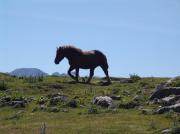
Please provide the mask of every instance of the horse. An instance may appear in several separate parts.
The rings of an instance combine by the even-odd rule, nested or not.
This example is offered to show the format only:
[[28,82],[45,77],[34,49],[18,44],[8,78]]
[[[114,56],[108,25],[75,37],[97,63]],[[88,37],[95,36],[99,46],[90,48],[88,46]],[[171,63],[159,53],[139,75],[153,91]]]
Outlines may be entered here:
[[[56,55],[55,60],[54,59],[55,64],[59,64],[64,58],[67,58],[70,66],[68,71],[68,75],[77,82],[79,82],[78,78],[79,76],[79,69],[90,69],[90,72],[89,77],[86,83],[90,83],[91,80],[94,74],[94,71],[96,67],[100,66],[104,72],[106,76],[107,82],[109,85],[111,82],[111,80],[108,73],[108,64],[106,56],[100,51],[98,50],[84,51],[80,49],[70,45],[63,46],[57,47]],[[75,77],[71,72],[75,69],[76,70]]]

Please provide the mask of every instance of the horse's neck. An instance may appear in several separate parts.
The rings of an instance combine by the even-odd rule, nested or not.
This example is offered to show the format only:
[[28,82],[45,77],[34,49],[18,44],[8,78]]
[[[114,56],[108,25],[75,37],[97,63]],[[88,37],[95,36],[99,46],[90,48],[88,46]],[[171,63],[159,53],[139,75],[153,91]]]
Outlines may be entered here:
[[67,50],[65,56],[69,61],[71,61],[75,58],[74,57],[78,55],[79,54],[75,51],[71,50]]

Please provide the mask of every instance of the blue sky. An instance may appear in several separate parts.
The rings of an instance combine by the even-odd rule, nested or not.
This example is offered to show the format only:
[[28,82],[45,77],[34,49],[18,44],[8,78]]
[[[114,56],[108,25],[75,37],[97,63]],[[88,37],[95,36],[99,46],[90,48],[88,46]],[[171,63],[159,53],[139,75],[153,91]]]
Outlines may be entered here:
[[[180,0],[94,0],[20,0],[0,0],[0,72],[10,72],[16,68],[29,67],[39,68],[46,72],[51,73],[57,71],[61,73],[67,72],[69,66],[67,60],[62,61],[58,66],[54,64],[55,52],[57,46],[68,44],[74,45],[85,50],[99,49],[106,54],[109,62],[109,71],[111,76],[127,76],[130,74],[135,73],[141,76],[168,76],[172,77],[180,74],[180,4]],[[94,74],[102,76],[104,75],[101,69],[97,68]],[[86,75],[90,72],[86,70],[80,70],[82,75]]]

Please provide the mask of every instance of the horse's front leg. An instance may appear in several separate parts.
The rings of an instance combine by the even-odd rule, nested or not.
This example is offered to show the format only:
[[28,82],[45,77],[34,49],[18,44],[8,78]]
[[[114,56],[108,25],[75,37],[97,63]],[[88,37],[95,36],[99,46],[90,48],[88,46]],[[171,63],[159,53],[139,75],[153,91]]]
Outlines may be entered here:
[[79,68],[76,68],[76,82],[80,81],[78,80],[79,74]]
[[94,74],[94,68],[93,68],[91,69],[90,70],[90,75],[87,81],[87,83],[91,83],[90,82]]
[[72,79],[76,80],[75,75],[74,77],[71,73],[71,71],[75,69],[74,67],[70,66],[69,71],[68,69],[68,74]]

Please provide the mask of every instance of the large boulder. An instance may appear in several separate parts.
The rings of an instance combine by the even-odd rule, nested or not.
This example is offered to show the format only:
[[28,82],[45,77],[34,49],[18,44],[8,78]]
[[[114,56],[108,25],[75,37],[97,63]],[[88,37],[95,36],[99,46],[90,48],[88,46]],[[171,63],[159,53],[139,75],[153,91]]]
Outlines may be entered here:
[[180,95],[180,87],[165,87],[161,89],[157,89],[150,97],[149,100],[152,100],[156,98],[159,99],[170,96],[171,95]]
[[108,106],[112,105],[112,98],[107,96],[96,96],[98,97],[94,97],[93,101],[93,105],[94,104],[104,107],[110,107]]

